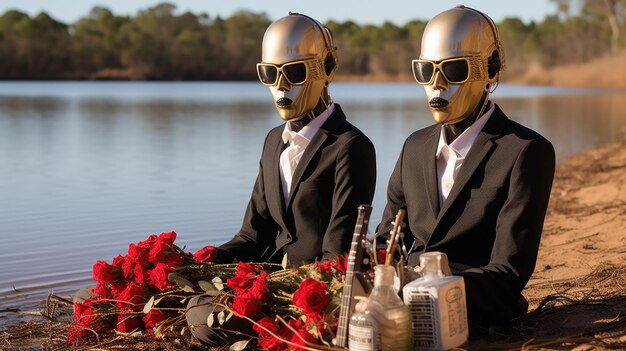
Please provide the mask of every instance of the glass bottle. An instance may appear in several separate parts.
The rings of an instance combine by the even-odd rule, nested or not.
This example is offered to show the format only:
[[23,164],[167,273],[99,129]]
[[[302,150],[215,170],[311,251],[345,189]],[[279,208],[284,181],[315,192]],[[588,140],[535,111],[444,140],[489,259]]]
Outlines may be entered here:
[[349,323],[348,334],[348,347],[350,351],[382,351],[380,341],[380,329],[378,324],[371,314],[368,312],[368,308],[371,309],[369,301],[366,300],[361,302],[357,305]]
[[463,277],[450,275],[447,257],[443,252],[424,252],[420,257],[421,277],[407,284],[403,289],[403,295],[404,301],[410,308],[413,329],[413,350],[445,350],[458,347],[467,341],[468,331],[465,289]]
[[393,266],[385,265],[376,265],[375,270],[374,287],[368,298],[367,309],[365,313],[373,317],[380,330],[380,342],[382,351],[407,351],[411,350],[411,345],[412,329],[409,309],[400,298],[393,287],[394,281],[395,270]]

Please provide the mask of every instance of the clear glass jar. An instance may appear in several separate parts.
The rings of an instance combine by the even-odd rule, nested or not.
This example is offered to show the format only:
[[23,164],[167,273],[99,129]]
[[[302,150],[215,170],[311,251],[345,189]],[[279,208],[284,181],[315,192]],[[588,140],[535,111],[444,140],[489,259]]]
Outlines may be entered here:
[[394,281],[395,270],[394,266],[378,265],[375,268],[375,276],[374,287],[368,299],[369,300],[367,312],[375,319],[379,326],[381,335],[381,347],[383,351],[407,351],[411,350],[412,327],[410,313],[409,309],[400,298],[393,287]]
[[348,336],[348,347],[350,351],[382,351],[380,341],[381,336],[378,324],[371,314],[367,312],[367,307],[365,307],[366,311],[362,312],[357,310],[353,313],[349,323]]

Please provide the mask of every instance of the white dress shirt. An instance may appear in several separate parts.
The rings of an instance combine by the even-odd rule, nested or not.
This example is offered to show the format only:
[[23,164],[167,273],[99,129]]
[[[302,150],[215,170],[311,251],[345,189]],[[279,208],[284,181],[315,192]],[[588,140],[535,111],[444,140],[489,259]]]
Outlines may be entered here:
[[439,202],[441,207],[445,202],[454,184],[455,179],[459,171],[477,136],[489,119],[495,108],[495,104],[490,103],[488,110],[450,144],[448,145],[444,128],[446,126],[442,126],[436,154],[437,162],[437,173],[439,189]]
[[289,143],[289,146],[280,154],[280,173],[284,199],[287,205],[290,193],[292,178],[298,164],[307,146],[323,124],[334,111],[335,107],[334,103],[331,103],[326,110],[321,113],[298,132],[293,131],[289,122],[285,124],[285,127],[282,134],[282,139],[284,143]]

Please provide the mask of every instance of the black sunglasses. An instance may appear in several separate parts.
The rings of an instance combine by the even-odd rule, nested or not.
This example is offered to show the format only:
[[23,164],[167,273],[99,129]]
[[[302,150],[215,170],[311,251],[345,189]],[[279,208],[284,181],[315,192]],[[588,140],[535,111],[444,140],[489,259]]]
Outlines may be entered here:
[[425,85],[431,84],[435,76],[436,68],[440,71],[448,82],[454,84],[460,84],[470,80],[471,68],[470,58],[464,57],[459,58],[455,58],[443,60],[437,62],[429,60],[417,59],[412,60],[412,68],[414,77],[418,84]]

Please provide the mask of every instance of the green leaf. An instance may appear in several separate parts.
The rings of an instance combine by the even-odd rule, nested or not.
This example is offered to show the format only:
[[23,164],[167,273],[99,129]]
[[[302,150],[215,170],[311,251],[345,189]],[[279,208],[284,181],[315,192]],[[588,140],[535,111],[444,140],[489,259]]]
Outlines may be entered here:
[[199,280],[201,281],[198,281],[198,284],[201,289],[206,292],[218,290],[216,286],[212,283],[208,281],[203,280]]
[[155,298],[154,300],[154,296],[151,296],[151,297],[144,306],[143,308],[143,312],[144,314],[148,314],[152,308],[154,304]]
[[194,292],[193,284],[188,280],[181,275],[173,272],[168,275],[168,280],[175,283],[179,288],[186,292]]
[[212,327],[215,321],[214,319],[214,315],[212,312],[207,318],[207,323],[208,327]]
[[212,280],[212,282],[216,289],[222,291],[220,290],[224,290],[224,285],[221,279],[222,278],[216,277],[215,276]]
[[245,350],[250,340],[242,340],[232,344],[229,348],[229,351],[240,351]]
[[225,320],[225,315],[226,315],[224,311],[222,311],[217,314],[218,322],[220,325],[224,324]]

